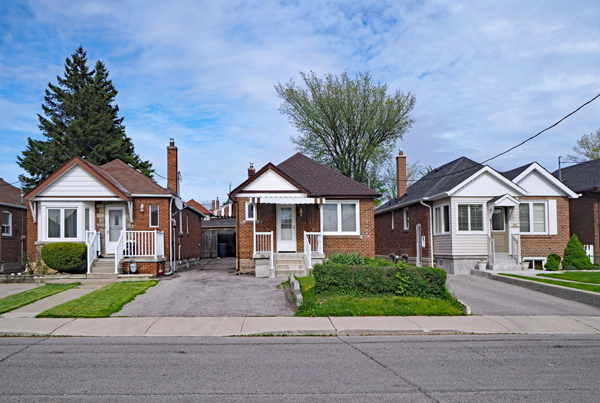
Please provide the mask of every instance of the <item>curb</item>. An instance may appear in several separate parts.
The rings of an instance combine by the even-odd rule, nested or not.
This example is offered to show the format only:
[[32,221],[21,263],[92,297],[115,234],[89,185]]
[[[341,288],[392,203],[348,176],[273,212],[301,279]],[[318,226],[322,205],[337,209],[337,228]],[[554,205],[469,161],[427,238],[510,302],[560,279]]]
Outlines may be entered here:
[[600,308],[600,294],[598,293],[588,291],[569,288],[556,285],[543,283],[534,281],[500,275],[486,272],[482,272],[478,270],[472,270],[471,273],[477,276],[483,277],[513,285],[519,286],[547,294]]
[[301,293],[299,283],[298,281],[292,273],[290,276],[290,283],[292,291],[292,293],[294,297],[297,309],[300,306],[303,301],[303,297]]
[[447,278],[445,286],[448,292],[450,292],[456,299],[460,304],[466,315],[472,315],[472,312],[470,306],[469,306],[456,296],[454,292],[451,289],[450,283],[448,279]]

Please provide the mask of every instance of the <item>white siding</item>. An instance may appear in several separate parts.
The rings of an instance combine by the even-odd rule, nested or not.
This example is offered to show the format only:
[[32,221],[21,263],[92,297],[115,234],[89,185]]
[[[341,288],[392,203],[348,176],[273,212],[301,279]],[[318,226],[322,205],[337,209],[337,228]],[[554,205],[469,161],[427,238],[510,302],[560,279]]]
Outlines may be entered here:
[[552,199],[548,200],[548,213],[549,231],[549,235],[557,235],[558,231],[557,216],[557,204],[556,200]]
[[116,195],[90,174],[78,165],[74,165],[39,193],[38,196],[94,196],[115,197]]
[[485,172],[455,192],[452,196],[457,197],[477,197],[483,195],[499,196],[507,194],[515,196],[515,190],[504,183],[500,180],[489,173]]
[[534,170],[526,176],[520,180],[517,184],[523,188],[528,192],[528,196],[565,196],[566,194],[561,190],[555,186],[551,183],[538,172]]
[[[434,255],[452,255],[452,231],[450,234],[438,235],[434,235],[433,239],[434,247]],[[450,198],[447,198],[437,202],[433,205],[432,214],[434,214],[434,208],[438,206],[444,205],[450,203]],[[450,205],[450,228],[452,228],[452,222],[454,213]],[[435,229],[435,222],[433,219],[432,223]]]
[[[487,245],[489,221],[487,205],[487,201],[492,197],[462,197],[458,198],[454,197],[451,200],[451,215],[452,253],[454,256],[487,255]],[[468,233],[458,232],[458,213],[457,215],[458,204],[483,204],[483,213],[484,231],[480,233]]]
[[298,189],[272,170],[267,170],[258,178],[245,187],[243,190],[247,192],[250,191],[298,191]]

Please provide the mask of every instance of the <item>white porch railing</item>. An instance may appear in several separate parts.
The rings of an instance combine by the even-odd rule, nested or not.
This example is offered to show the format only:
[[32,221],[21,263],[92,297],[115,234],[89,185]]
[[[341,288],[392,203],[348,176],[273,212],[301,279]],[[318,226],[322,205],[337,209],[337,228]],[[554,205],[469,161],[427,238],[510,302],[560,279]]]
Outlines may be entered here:
[[308,236],[306,232],[304,232],[304,252],[303,259],[304,257],[304,262],[308,270],[312,269],[312,263],[311,265],[312,259],[312,247],[309,240]]
[[489,235],[488,236],[488,261],[489,265],[494,265],[495,261],[495,243],[493,238]]
[[594,261],[594,245],[583,245],[586,255],[589,257],[592,263],[596,263]]
[[98,232],[94,231],[86,231],[87,260],[87,273],[89,274],[94,261],[98,256],[100,252],[100,237]]
[[511,256],[517,265],[520,261],[520,251],[519,249],[520,245],[519,238],[515,235],[511,235]]
[[116,246],[115,253],[115,273],[118,273],[118,267],[121,259],[125,257],[152,257],[156,258],[160,257],[164,257],[164,232],[155,230],[153,231],[122,231]]
[[254,254],[259,253],[268,253],[269,257],[270,277],[274,279],[275,275],[274,260],[273,231],[268,232],[254,232]]
[[305,240],[308,239],[309,243],[311,246],[311,252],[315,253],[319,253],[322,254],[323,252],[323,237],[322,233],[318,232],[305,232]]

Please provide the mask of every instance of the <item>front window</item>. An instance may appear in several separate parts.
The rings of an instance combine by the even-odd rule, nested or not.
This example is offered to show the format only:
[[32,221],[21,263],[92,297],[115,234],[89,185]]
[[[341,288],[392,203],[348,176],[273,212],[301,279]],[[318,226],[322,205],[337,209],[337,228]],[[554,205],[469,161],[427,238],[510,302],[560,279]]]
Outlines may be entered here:
[[7,236],[11,236],[12,234],[12,213],[11,213],[7,211],[3,211],[2,214],[2,232],[1,230],[2,235]]
[[440,206],[434,207],[434,235],[440,235],[445,234],[450,232],[450,223],[449,204]]
[[150,204],[150,227],[158,227],[159,225],[159,206],[156,204]]
[[546,233],[546,203],[540,202],[522,202],[519,206],[519,213],[520,231],[523,233]]
[[462,204],[458,206],[458,231],[475,231],[480,232],[484,230],[483,209],[483,204]]
[[322,205],[322,230],[326,233],[351,234],[359,234],[359,206],[358,202],[339,201],[341,202],[330,202]]
[[246,220],[254,220],[255,216],[255,211],[254,204],[249,202],[247,202],[246,205]]
[[47,234],[48,238],[77,238],[78,234],[77,208],[54,208],[47,210]]
[[404,230],[409,230],[409,208],[407,207],[408,208],[404,208],[404,212],[403,216],[404,220]]

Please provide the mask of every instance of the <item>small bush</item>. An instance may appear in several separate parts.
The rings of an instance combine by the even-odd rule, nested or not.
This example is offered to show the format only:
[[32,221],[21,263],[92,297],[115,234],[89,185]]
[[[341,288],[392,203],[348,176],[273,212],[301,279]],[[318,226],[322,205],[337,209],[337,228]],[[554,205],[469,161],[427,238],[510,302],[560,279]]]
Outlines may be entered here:
[[572,266],[579,270],[589,270],[593,267],[589,257],[585,253],[584,249],[576,234],[573,234],[568,242],[563,255],[564,257],[562,263],[564,267],[568,266]]
[[447,292],[445,286],[447,275],[445,271],[441,269],[430,267],[421,267],[411,266],[404,263],[399,263],[396,277],[399,281],[396,291],[397,295],[422,298],[427,297],[443,298]]
[[560,268],[560,256],[556,254],[553,254],[549,255],[545,264],[544,263],[544,268],[549,271],[558,271]]
[[59,242],[44,245],[41,250],[41,256],[45,264],[49,267],[60,272],[71,273],[82,273],[85,271],[86,263],[86,253],[87,249],[86,245],[82,244],[67,242]]
[[593,263],[592,266],[592,270],[600,270],[600,264],[596,263]]
[[351,265],[363,265],[364,261],[360,254],[357,252],[355,253],[334,253],[328,258],[328,262],[331,263]]

